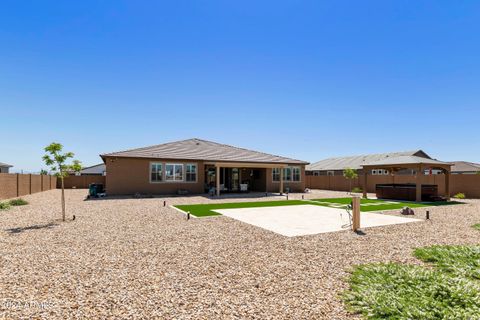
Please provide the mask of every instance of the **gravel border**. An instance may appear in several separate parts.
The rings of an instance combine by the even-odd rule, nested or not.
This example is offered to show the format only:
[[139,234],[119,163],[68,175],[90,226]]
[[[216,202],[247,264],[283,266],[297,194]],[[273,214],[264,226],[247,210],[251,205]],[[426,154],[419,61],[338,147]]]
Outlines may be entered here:
[[[43,318],[47,319],[102,318],[251,319],[348,319],[357,317],[346,312],[338,294],[347,287],[344,280],[351,266],[362,263],[391,261],[420,264],[412,255],[412,248],[436,244],[467,244],[480,242],[480,233],[470,226],[480,222],[480,200],[472,200],[464,205],[414,209],[417,217],[424,218],[426,209],[431,211],[431,221],[365,229],[364,236],[347,231],[289,238],[223,216],[186,220],[185,215],[163,204],[164,199],[170,204],[248,201],[265,201],[265,197],[256,198],[215,200],[200,196],[138,199],[124,198],[84,201],[86,190],[66,190],[67,217],[77,216],[75,221],[60,222],[60,190],[53,190],[23,197],[31,204],[0,212],[0,240],[2,251],[0,262],[0,318]],[[305,198],[346,196],[344,192],[315,191]],[[290,199],[301,199],[301,194],[290,194]]]

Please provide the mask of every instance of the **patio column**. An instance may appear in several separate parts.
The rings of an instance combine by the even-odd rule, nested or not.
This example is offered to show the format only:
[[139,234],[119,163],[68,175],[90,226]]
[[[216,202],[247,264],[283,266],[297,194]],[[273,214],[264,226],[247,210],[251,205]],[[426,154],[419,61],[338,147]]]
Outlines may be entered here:
[[278,170],[280,170],[280,187],[279,192],[281,196],[283,193],[283,169],[282,167]]
[[218,165],[216,165],[216,176],[215,174],[216,180],[216,195],[219,196],[220,196],[220,166]]
[[366,199],[367,197],[367,168],[363,168],[363,198]]
[[450,170],[445,170],[445,199],[446,197],[447,201],[450,201],[451,190],[450,189],[450,180],[451,174]]
[[421,202],[422,200],[422,190],[423,172],[423,168],[421,164],[418,168],[416,182],[416,202]]

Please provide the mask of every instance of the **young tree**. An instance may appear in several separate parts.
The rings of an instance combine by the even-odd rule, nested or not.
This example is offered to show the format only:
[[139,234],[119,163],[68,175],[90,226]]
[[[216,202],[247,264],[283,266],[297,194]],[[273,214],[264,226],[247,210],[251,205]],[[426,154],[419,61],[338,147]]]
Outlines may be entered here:
[[63,149],[63,144],[53,142],[43,149],[46,153],[43,157],[44,162],[48,166],[50,166],[51,170],[55,172],[56,176],[61,179],[61,188],[62,220],[65,221],[65,206],[64,183],[64,179],[68,174],[69,171],[79,172],[82,169],[80,161],[76,160],[72,160],[72,164],[67,164],[67,160],[74,157],[74,155],[72,152],[68,152],[62,153]]
[[352,180],[358,178],[358,175],[356,169],[346,168],[343,173],[343,176],[347,179],[349,180],[349,188],[351,194],[352,188]]
[[44,169],[41,169],[40,174],[41,175],[48,175],[48,171]]

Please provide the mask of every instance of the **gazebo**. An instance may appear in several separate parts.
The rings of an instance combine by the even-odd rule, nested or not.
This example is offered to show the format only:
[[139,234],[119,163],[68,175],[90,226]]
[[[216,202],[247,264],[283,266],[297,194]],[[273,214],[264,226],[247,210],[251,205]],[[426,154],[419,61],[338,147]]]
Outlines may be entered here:
[[367,187],[368,175],[367,173],[373,169],[382,169],[389,170],[391,174],[394,174],[400,170],[407,169],[414,169],[416,172],[415,180],[416,202],[422,202],[422,185],[424,178],[424,171],[430,169],[440,170],[444,173],[445,179],[445,198],[450,201],[450,182],[451,168],[452,164],[428,158],[413,156],[399,156],[381,160],[376,162],[372,162],[367,165],[363,165],[363,197],[367,198]]

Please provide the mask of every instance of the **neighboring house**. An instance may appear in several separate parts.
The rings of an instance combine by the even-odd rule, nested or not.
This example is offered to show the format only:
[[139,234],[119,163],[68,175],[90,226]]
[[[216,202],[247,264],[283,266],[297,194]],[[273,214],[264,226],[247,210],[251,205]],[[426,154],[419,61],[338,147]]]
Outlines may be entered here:
[[206,192],[240,192],[251,191],[272,192],[287,191],[287,187],[290,191],[303,191],[305,187],[305,166],[308,162],[245,149],[200,139],[189,139],[147,147],[100,155],[106,165],[106,185],[108,194],[163,194],[186,193],[198,194]]
[[105,176],[106,174],[106,166],[104,163],[100,163],[102,164],[99,164],[83,168],[79,173],[75,174],[76,175],[84,176],[87,175],[92,176],[92,175],[96,176],[95,175]]
[[462,161],[453,161],[452,172],[452,174],[476,174],[480,173],[480,164],[478,163],[474,163]]
[[9,173],[9,168],[13,167],[13,166],[8,164],[2,163],[0,161],[0,173]]
[[[339,157],[325,159],[306,166],[306,174],[315,176],[326,175],[334,176],[343,175],[343,171],[347,168],[355,169],[361,175],[363,172],[362,166],[388,159],[405,156],[415,156],[430,159],[432,158],[422,150],[416,150],[414,151],[398,152],[364,155],[355,156]],[[370,170],[369,174],[374,175],[387,175],[389,174],[388,170],[378,168]],[[414,174],[415,170],[403,170],[396,173],[397,174]]]

